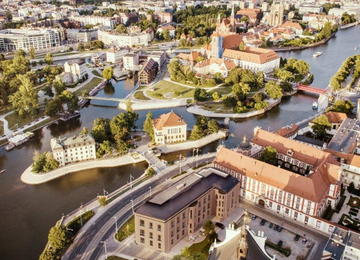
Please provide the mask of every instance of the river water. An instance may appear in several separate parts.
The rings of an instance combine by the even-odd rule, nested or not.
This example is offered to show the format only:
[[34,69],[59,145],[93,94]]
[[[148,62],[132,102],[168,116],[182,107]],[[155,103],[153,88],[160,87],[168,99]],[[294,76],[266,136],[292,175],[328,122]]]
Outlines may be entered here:
[[[50,150],[49,142],[52,137],[65,136],[70,136],[78,134],[84,126],[91,130],[93,120],[99,117],[112,118],[121,112],[114,102],[92,101],[92,105],[81,110],[81,117],[36,131],[36,136],[27,143],[7,153],[4,148],[0,148],[0,169],[6,169],[5,173],[0,176],[0,218],[2,222],[0,230],[1,259],[12,260],[37,259],[46,244],[48,231],[61,217],[63,213],[67,214],[93,198],[104,189],[110,192],[127,182],[130,174],[135,177],[139,177],[147,166],[146,163],[108,169],[96,169],[71,174],[45,184],[36,186],[25,185],[20,180],[21,173],[31,164],[33,153],[36,150],[40,152]],[[327,87],[330,78],[337,70],[345,59],[356,52],[354,48],[360,45],[360,26],[340,31],[334,39],[321,46],[299,52],[290,52],[280,53],[280,55],[287,58],[292,57],[310,62],[311,71],[316,76],[312,85],[322,88]],[[230,122],[230,130],[235,136],[224,141],[228,147],[235,147],[245,135],[252,137],[254,127],[259,126],[272,131],[286,125],[300,120],[313,114],[312,103],[317,100],[317,96],[306,94],[299,94],[285,99],[280,105],[264,115],[249,119]],[[101,91],[97,96],[124,98],[133,88],[134,83],[130,80],[114,83],[114,87],[108,87]],[[194,115],[187,113],[185,108],[174,108],[173,110],[181,115],[191,128],[196,119]],[[147,111],[139,111],[138,127],[142,129],[142,124],[146,116]],[[201,152],[214,151],[220,141],[203,147]],[[170,110],[167,109],[152,110],[155,117]],[[322,57],[312,58],[312,54],[317,51],[323,51]],[[167,159],[176,159],[179,153],[163,156]],[[186,156],[190,156],[192,151],[180,152]]]

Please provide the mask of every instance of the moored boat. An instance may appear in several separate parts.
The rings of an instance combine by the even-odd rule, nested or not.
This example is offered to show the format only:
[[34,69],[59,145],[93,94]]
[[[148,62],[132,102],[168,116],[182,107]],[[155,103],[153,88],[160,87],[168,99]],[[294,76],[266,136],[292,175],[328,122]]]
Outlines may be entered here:
[[313,102],[312,107],[313,110],[317,110],[318,109],[318,105],[317,102]]
[[313,57],[317,57],[323,54],[322,53],[321,51],[319,52],[317,52],[313,54]]
[[0,171],[0,174],[2,174],[7,170],[5,169],[4,169]]
[[8,143],[10,144],[6,145],[5,150],[8,151],[13,150],[11,149],[15,148],[15,145],[12,143]]

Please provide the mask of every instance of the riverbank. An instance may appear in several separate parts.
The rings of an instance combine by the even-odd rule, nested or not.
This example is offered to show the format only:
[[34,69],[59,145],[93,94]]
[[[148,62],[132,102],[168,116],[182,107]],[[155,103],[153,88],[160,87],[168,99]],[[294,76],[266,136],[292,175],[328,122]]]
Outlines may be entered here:
[[352,23],[341,26],[340,27],[339,29],[341,30],[350,28],[354,26],[358,25],[358,22],[353,22],[355,23]]
[[67,165],[47,173],[41,174],[32,173],[31,169],[32,169],[31,165],[24,171],[20,178],[22,182],[31,185],[35,185],[42,184],[66,175],[70,173],[97,168],[105,168],[116,167],[134,163],[135,164],[140,162],[145,161],[145,158],[141,156],[136,158],[129,154],[123,156],[114,158],[106,159],[99,159],[88,161],[81,162]]
[[284,47],[274,48],[267,48],[273,50],[276,52],[284,52],[291,51],[304,50],[310,48],[316,47],[318,46],[326,43],[332,38],[336,35],[336,32],[334,32],[327,38],[315,43],[310,44],[303,46]]
[[269,106],[264,109],[260,110],[251,111],[246,113],[215,113],[215,112],[203,109],[201,106],[195,105],[188,108],[187,107],[187,112],[197,115],[199,115],[214,118],[224,118],[243,119],[248,118],[263,114],[279,104],[280,104],[281,100],[282,99],[278,99],[276,100],[272,100],[272,103],[271,100]]

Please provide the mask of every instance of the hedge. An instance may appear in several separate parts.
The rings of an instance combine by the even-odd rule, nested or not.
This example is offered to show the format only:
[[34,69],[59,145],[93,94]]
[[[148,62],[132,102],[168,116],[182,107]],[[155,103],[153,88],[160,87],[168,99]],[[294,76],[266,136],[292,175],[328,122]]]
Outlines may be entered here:
[[343,195],[339,201],[339,202],[336,207],[335,212],[338,213],[339,213],[346,199],[346,196]]
[[331,220],[331,218],[333,214],[333,213],[336,211],[332,209],[330,205],[329,205],[323,215],[322,218],[327,220]]
[[73,233],[74,237],[78,231],[79,231],[82,226],[81,225],[81,220],[83,225],[93,217],[95,213],[91,210],[90,210],[77,217],[69,222],[66,226],[68,228],[73,230],[71,232]]
[[347,189],[348,191],[349,192],[355,195],[360,196],[360,189],[356,189],[353,182],[351,182]]
[[287,257],[291,255],[291,249],[289,248],[284,248],[280,247],[277,245],[267,240],[266,239],[265,245],[279,252]]

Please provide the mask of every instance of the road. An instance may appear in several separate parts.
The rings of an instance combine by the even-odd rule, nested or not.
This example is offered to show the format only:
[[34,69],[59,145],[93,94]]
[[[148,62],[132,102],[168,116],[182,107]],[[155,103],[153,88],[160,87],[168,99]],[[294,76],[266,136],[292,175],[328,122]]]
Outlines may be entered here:
[[[177,174],[179,170],[178,168],[174,168],[170,171],[168,167],[165,173],[161,172],[144,185],[124,196],[122,200],[114,203],[109,209],[102,209],[105,210],[101,216],[90,226],[85,226],[86,230],[80,230],[80,232],[75,239],[73,244],[69,248],[66,253],[62,258],[63,260],[72,259],[99,259],[99,255],[104,254],[104,244],[100,241],[105,241],[114,234],[116,226],[115,225],[115,219],[116,217],[118,227],[124,224],[128,218],[132,215],[132,205],[131,200],[133,200],[135,208],[148,198],[149,194],[149,188],[152,187],[153,194],[159,191],[167,185],[166,179]],[[211,160],[215,159],[215,154],[199,157],[199,164]],[[187,170],[193,165],[194,159],[192,158],[184,163],[182,170]]]

